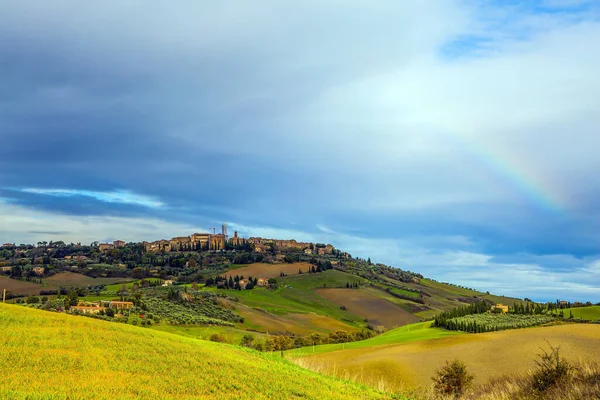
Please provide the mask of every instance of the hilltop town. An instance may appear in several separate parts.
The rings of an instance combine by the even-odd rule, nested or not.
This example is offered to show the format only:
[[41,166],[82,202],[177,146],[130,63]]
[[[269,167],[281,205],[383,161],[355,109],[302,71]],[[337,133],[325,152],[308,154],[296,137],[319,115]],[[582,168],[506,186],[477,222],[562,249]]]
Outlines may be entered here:
[[[264,253],[272,250],[273,246],[282,252],[291,251],[302,251],[306,254],[317,254],[321,255],[332,254],[335,249],[331,244],[316,244],[308,242],[299,242],[294,239],[285,240],[256,237],[244,238],[239,236],[236,230],[231,238],[227,234],[227,225],[223,223],[221,233],[194,233],[189,236],[174,237],[169,240],[162,239],[151,242],[142,242],[146,252],[151,252],[156,253],[163,252],[236,250],[244,249],[259,253]],[[121,240],[116,240],[111,243],[102,243],[98,244],[98,249],[103,252],[112,249],[124,247],[127,243]],[[5,244],[5,246],[11,246],[11,244]]]

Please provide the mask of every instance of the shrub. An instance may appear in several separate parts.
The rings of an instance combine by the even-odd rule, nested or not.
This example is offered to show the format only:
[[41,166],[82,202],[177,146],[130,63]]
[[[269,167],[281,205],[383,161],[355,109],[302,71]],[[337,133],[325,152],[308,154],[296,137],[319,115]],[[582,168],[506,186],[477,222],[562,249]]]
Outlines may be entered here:
[[471,384],[474,379],[474,376],[468,372],[465,364],[459,360],[455,360],[450,363],[447,360],[445,365],[437,371],[435,376],[431,378],[434,382],[434,390],[441,395],[451,395],[458,396],[462,395]]
[[212,334],[209,338],[209,340],[213,342],[226,343],[226,339],[224,335],[215,333],[216,334]]
[[537,355],[539,360],[536,360],[537,369],[532,375],[534,388],[539,391],[544,391],[555,384],[560,380],[565,378],[569,375],[573,368],[570,363],[560,356],[560,346],[554,348],[549,342],[550,351],[539,349],[543,352]]
[[27,296],[26,303],[29,304],[35,304],[39,303],[39,298],[36,296],[29,296],[28,298]]
[[240,345],[244,347],[252,348],[252,344],[254,340],[255,339],[253,335],[247,334],[245,335],[244,335],[241,341]]

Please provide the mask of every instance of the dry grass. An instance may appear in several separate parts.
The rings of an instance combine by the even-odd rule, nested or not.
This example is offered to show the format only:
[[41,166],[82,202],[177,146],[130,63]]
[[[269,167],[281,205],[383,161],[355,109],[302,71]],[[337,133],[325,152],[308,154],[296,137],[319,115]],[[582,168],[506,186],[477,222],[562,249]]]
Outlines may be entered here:
[[527,373],[519,375],[507,375],[492,380],[463,397],[466,400],[473,400],[477,399],[488,400],[523,400],[527,399],[546,400],[577,400],[600,399],[600,367],[598,364],[586,363],[581,363],[576,366],[572,373],[563,379],[559,380],[555,385],[544,391],[536,391],[533,387],[533,374],[531,371]]
[[279,264],[259,263],[254,264],[250,264],[246,267],[239,268],[231,270],[225,273],[226,277],[239,275],[247,278],[250,276],[258,278],[264,277],[265,278],[276,278],[280,277],[280,273],[282,272],[289,275],[298,275],[299,268],[303,273],[308,271],[312,265],[308,263],[283,263]]
[[458,359],[463,361],[475,375],[475,384],[482,384],[492,379],[510,372],[522,374],[535,367],[534,356],[539,352],[539,348],[546,345],[546,340],[556,346],[561,346],[562,353],[570,362],[600,359],[600,325],[575,324],[479,334],[461,335],[426,341],[358,348],[315,355],[312,363],[326,369],[334,368],[353,374],[360,373],[366,382],[382,376],[391,388],[399,390],[408,387],[428,387],[436,369],[446,360]]
[[381,325],[389,329],[421,321],[419,318],[411,314],[392,302],[362,290],[352,289],[317,289],[318,294],[327,300],[346,307],[348,311],[363,318],[368,319],[369,323],[376,325]]

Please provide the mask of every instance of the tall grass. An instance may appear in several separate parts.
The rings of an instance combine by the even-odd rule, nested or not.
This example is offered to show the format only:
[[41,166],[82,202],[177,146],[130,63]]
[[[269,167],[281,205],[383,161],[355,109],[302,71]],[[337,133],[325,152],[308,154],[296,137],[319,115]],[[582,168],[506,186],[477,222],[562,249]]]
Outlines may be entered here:
[[358,384],[320,375],[302,368],[276,355],[193,339],[148,329],[87,318],[53,313],[11,305],[0,304],[0,398],[5,399],[165,399],[283,399],[294,398],[317,399],[373,399],[392,398],[387,394]]

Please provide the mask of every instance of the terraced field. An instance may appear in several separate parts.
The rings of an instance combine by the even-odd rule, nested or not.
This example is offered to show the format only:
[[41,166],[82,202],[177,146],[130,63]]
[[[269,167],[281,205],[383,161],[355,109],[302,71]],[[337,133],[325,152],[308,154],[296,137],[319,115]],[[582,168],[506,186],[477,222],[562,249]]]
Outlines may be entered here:
[[[312,355],[306,349],[295,351],[297,355],[303,355],[300,359],[302,365],[332,374],[346,374],[359,377],[363,382],[371,382],[379,377],[385,380],[388,387],[398,390],[409,387],[426,386],[431,383],[430,378],[438,367],[446,360],[460,359],[464,361],[469,369],[475,373],[476,383],[481,383],[500,374],[509,373],[523,373],[535,366],[534,361],[542,346],[547,348],[546,340],[554,346],[561,346],[563,356],[574,362],[581,360],[596,361],[600,356],[600,325],[592,324],[566,324],[557,326],[543,327],[479,334],[459,334],[428,340],[416,340],[392,344],[385,344],[393,340],[401,341],[407,339],[408,332],[396,331],[389,332],[396,338],[382,336],[362,342],[347,344],[345,349],[340,351],[338,347],[319,346],[326,350],[333,350]],[[417,338],[424,334],[419,332],[413,335]],[[365,342],[370,342],[373,346],[366,346]],[[427,333],[433,336],[437,333]]]

